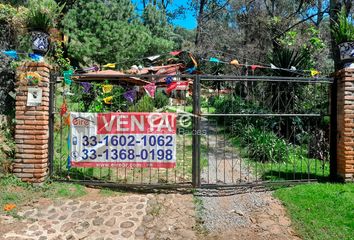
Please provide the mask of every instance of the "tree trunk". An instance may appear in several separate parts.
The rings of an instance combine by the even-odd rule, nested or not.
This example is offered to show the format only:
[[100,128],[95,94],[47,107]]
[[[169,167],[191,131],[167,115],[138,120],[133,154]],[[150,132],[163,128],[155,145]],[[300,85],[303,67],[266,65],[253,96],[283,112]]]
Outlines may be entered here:
[[[337,15],[341,8],[341,4],[340,1],[336,0],[331,0],[330,3],[330,29],[334,29],[333,28],[338,21],[338,17]],[[338,47],[336,42],[332,31],[331,32],[331,43],[332,55],[334,63],[334,67],[336,71],[340,69],[341,69],[340,57]]]
[[202,24],[204,12],[204,8],[207,2],[207,0],[201,0],[199,4],[199,8],[197,22],[196,36],[195,40],[195,44],[196,48],[198,47],[201,41],[201,34]]

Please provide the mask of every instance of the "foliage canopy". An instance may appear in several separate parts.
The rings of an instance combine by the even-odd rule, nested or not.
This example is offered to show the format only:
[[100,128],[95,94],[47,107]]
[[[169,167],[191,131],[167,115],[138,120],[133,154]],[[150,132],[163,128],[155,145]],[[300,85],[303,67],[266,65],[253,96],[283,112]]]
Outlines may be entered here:
[[154,35],[153,33],[160,34],[165,25],[161,25],[162,30],[158,27],[152,27],[154,23],[146,20],[154,14],[147,13],[143,16],[146,22],[145,26],[136,13],[132,2],[128,0],[116,1],[108,1],[98,0],[92,1],[78,0],[65,16],[62,23],[63,24],[65,33],[69,35],[70,39],[69,48],[69,55],[74,58],[81,64],[88,64],[97,63],[102,65],[111,62],[117,63],[120,67],[132,65],[127,59],[135,59],[140,58],[146,54],[154,52],[162,52],[172,50],[174,45],[172,41]]

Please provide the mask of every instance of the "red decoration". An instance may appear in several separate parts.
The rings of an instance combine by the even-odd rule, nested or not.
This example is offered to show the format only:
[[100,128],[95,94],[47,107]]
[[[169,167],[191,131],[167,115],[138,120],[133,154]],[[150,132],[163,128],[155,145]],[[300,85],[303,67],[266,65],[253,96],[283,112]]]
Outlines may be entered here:
[[172,90],[173,91],[177,86],[177,82],[173,82],[169,84],[166,91],[169,95],[170,94]]
[[63,116],[67,111],[67,105],[65,101],[64,101],[60,109],[60,115]]

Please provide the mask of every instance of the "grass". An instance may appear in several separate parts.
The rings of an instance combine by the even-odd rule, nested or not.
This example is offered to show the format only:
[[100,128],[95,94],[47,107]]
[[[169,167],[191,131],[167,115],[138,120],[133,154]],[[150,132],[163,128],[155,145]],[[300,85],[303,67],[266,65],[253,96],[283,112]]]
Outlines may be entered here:
[[328,162],[310,158],[307,157],[307,150],[301,149],[295,149],[295,148],[288,152],[287,160],[283,162],[264,162],[258,161],[249,157],[247,148],[241,146],[239,137],[233,136],[228,138],[234,147],[235,146],[236,150],[239,154],[241,158],[245,161],[245,165],[250,167],[253,171],[253,175],[263,180],[268,181],[292,180],[311,179],[316,179],[319,181],[327,181],[329,176],[330,167]]
[[100,189],[100,190],[99,194],[106,197],[110,197],[117,196],[125,194],[124,193],[120,191],[107,188],[104,188]]
[[282,188],[275,191],[274,195],[281,200],[287,209],[296,230],[304,240],[308,239],[315,240],[333,240],[337,239],[346,240],[350,240],[354,239],[354,184],[335,184],[323,183],[319,184],[300,185],[290,188]]
[[49,182],[45,183],[41,186],[33,186],[29,184],[22,182],[18,179],[12,175],[8,175],[0,179],[0,214],[5,213],[3,208],[7,204],[16,204],[16,209],[6,213],[16,215],[16,211],[22,206],[42,198],[47,198],[53,200],[60,198],[76,198],[85,195],[86,193],[84,186],[79,185],[75,184],[59,183],[58,182],[50,183]]
[[193,196],[193,202],[195,206],[196,210],[196,224],[194,228],[196,232],[200,235],[205,236],[208,234],[208,230],[206,228],[203,224],[204,222],[202,216],[202,215],[204,208],[202,199],[197,196]]

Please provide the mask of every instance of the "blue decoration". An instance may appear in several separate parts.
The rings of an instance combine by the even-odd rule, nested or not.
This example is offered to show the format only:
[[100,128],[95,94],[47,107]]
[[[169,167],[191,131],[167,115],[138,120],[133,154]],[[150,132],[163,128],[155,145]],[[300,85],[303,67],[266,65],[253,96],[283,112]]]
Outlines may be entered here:
[[28,55],[31,59],[32,61],[39,62],[43,61],[43,56],[36,54],[32,53],[29,53]]
[[217,58],[212,57],[208,60],[211,62],[218,63],[220,63],[220,60]]
[[71,147],[70,139],[70,135],[69,133],[67,140],[68,151],[69,153],[67,160],[67,167],[68,171],[70,170],[71,166],[71,159],[70,155]]
[[71,76],[73,75],[73,71],[71,70],[67,70],[69,71],[65,71],[63,72],[64,80],[65,84],[70,85],[71,85],[72,81]]
[[8,50],[6,51],[2,51],[4,54],[12,58],[17,59],[18,59],[18,56],[17,51],[13,50]]
[[89,93],[92,86],[92,84],[88,82],[81,82],[81,86],[82,85],[84,89],[83,88],[83,92],[87,94],[88,93]]
[[193,68],[189,68],[184,71],[190,74],[194,73],[196,71],[196,67],[191,67]]
[[171,76],[169,76],[165,78],[166,83],[169,84],[173,81],[173,77]]

